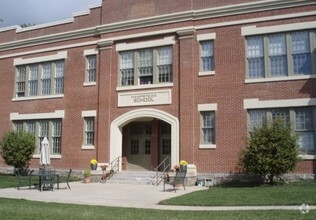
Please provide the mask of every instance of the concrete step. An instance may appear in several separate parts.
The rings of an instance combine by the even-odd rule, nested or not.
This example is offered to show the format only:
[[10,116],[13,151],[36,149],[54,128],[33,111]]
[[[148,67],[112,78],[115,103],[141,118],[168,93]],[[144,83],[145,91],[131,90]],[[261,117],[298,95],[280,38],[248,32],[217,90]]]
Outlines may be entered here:
[[156,174],[156,172],[152,171],[123,171],[115,174],[108,180],[105,182],[112,183],[116,183],[121,184],[119,183],[132,184],[148,184],[149,180],[155,176]]

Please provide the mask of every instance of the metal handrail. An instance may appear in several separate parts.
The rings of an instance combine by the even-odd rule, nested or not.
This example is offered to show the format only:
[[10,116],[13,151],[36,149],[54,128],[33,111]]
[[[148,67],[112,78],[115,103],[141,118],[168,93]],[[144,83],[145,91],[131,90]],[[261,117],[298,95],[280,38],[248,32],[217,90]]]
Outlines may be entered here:
[[[171,164],[171,160],[169,156],[168,156],[155,168],[154,169],[156,172],[155,176],[154,176],[150,179],[149,180],[147,184],[150,184],[158,186],[163,179],[165,175],[165,174],[170,168]],[[162,169],[162,171],[158,171]]]
[[111,162],[110,163],[110,172],[112,172],[112,175],[109,176],[109,179],[116,173],[119,171],[119,168],[121,156],[118,157]]

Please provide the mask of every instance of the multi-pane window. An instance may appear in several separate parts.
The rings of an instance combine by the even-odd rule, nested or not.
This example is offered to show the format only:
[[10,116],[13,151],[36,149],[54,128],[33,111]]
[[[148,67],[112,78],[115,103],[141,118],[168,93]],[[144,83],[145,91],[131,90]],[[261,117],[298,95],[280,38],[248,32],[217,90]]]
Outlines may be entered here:
[[120,69],[121,73],[121,86],[135,85],[134,84],[134,52],[122,52],[121,55],[121,65]]
[[304,31],[300,32],[295,32],[291,33],[291,37],[292,41],[291,40],[292,45],[293,69],[295,75],[303,75],[310,74],[311,72],[311,58],[310,47],[309,32],[307,31]]
[[171,153],[171,139],[167,138],[169,139],[163,139],[162,142],[162,154],[165,155],[170,155]]
[[87,72],[86,81],[89,82],[95,82],[96,80],[96,55],[91,55],[87,56]]
[[132,51],[126,51],[120,53],[120,86],[135,86],[149,84],[155,84],[172,82],[172,47],[161,47],[159,48],[147,49]]
[[208,71],[214,71],[214,42],[212,41],[202,41],[200,42],[201,48],[201,71],[205,72]]
[[215,144],[215,112],[211,111],[204,111],[206,112],[201,112],[202,122],[202,141],[201,139],[202,144]]
[[16,87],[16,96],[19,97],[23,97],[25,96],[26,84],[26,66],[19,66],[17,69]]
[[139,76],[140,84],[152,84],[153,82],[153,50],[149,49],[145,49],[147,50],[143,50],[139,51]]
[[61,121],[53,121],[53,125],[52,140],[52,148],[53,154],[61,154],[61,135],[62,137],[61,128]]
[[263,78],[264,76],[264,63],[263,44],[263,38],[260,36],[257,36],[253,37],[249,37],[247,40],[247,54],[248,66],[249,78]]
[[49,95],[51,91],[51,78],[52,72],[51,63],[44,63],[42,66],[43,71],[42,72],[42,78],[41,76],[42,84],[42,90],[41,94],[44,95]]
[[147,140],[146,138],[145,143],[145,153],[146,155],[150,155],[151,153],[151,140]]
[[64,63],[63,61],[60,61],[56,62],[55,81],[55,94],[63,94],[64,86]]
[[305,109],[299,109],[295,110],[295,128],[297,135],[298,133],[299,140],[298,138],[298,143],[304,153],[315,153],[315,133],[313,119],[313,111],[310,107]]
[[286,52],[287,54],[286,47],[286,43],[285,34],[274,34],[276,35],[271,35],[267,38],[269,38],[269,51],[270,67],[271,75],[272,77],[281,76],[286,76],[287,74],[287,57]]
[[23,97],[43,96],[59,94],[63,94],[64,90],[64,60],[49,62],[32,64],[28,65],[17,66],[16,85],[16,98]]
[[171,82],[172,82],[173,71],[172,70],[172,48],[170,47],[163,47],[157,49],[158,53],[157,68],[158,66],[158,83]]
[[270,121],[270,122],[276,119],[281,119],[289,125],[293,127],[295,132],[298,134],[298,142],[300,149],[302,153],[311,154],[315,154],[315,131],[316,133],[315,126],[315,120],[316,108],[278,108],[276,109],[256,110],[252,110],[248,111],[249,119],[249,131],[251,132],[255,126],[257,128]]
[[94,128],[94,117],[88,117],[84,119],[85,121],[85,145],[93,146],[94,144],[94,133],[95,135]]
[[38,65],[36,64],[32,65],[30,65],[29,80],[29,96],[36,96],[38,93]]
[[56,155],[60,155],[61,153],[61,147],[62,123],[61,119],[48,119],[46,120],[31,120],[13,121],[15,129],[15,130],[19,131],[23,131],[31,133],[34,135],[35,139],[36,148],[35,153],[39,154],[40,150],[41,142],[43,141],[44,137],[47,137],[48,141],[49,141],[51,154]]
[[131,142],[130,154],[133,155],[138,155],[139,153],[139,139],[132,139]]
[[251,79],[294,76],[316,74],[311,65],[315,65],[311,58],[313,53],[315,55],[316,41],[316,37],[314,31],[298,31],[294,32],[265,35],[246,37],[247,47],[247,66],[248,78]]

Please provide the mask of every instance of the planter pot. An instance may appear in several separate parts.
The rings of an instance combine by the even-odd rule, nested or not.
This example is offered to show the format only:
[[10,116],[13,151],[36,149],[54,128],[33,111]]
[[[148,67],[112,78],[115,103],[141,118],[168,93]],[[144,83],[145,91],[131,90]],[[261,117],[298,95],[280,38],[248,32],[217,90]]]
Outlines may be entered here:
[[180,165],[180,170],[183,171],[187,171],[187,165]]
[[86,183],[90,183],[91,181],[91,179],[89,175],[88,177],[84,177],[83,182]]
[[96,170],[97,168],[97,164],[91,164],[91,170]]

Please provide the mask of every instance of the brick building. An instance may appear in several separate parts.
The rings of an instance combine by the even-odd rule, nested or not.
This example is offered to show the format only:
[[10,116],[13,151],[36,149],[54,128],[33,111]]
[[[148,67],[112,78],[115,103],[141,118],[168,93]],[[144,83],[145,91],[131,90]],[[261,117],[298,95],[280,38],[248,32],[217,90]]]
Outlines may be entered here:
[[[108,163],[122,156],[125,162],[121,169],[136,170],[153,170],[165,157],[170,156],[172,165],[183,159],[196,166],[199,173],[224,173],[236,171],[238,154],[244,146],[248,132],[265,118],[282,117],[291,122],[300,136],[299,141],[303,159],[299,164],[295,173],[313,175],[316,171],[315,154],[316,120],[316,2],[312,0],[213,0],[135,0],[103,0],[102,4],[91,6],[89,11],[75,14],[73,19],[23,28],[11,27],[0,29],[0,101],[0,136],[11,129],[26,130],[35,134],[37,149],[31,162],[31,167],[38,167],[40,140],[46,136],[50,141],[52,166],[57,169],[85,169],[92,158]],[[0,167],[7,167],[0,157]]]

